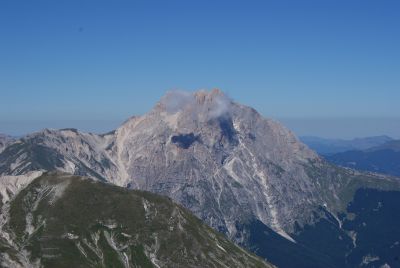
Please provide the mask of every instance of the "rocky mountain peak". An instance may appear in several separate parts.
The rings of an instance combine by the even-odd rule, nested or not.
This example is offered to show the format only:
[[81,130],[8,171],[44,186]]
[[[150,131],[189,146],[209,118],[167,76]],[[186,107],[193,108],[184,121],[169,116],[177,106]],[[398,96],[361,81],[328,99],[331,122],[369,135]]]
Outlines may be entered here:
[[[300,233],[304,226],[316,224],[322,218],[329,220],[330,230],[342,228],[342,215],[357,189],[367,186],[384,189],[400,189],[400,183],[394,179],[370,174],[366,175],[351,170],[339,168],[326,162],[296,138],[294,134],[278,122],[264,117],[252,108],[236,103],[218,89],[210,91],[187,92],[177,91],[168,92],[149,113],[129,119],[115,131],[101,135],[80,132],[74,129],[46,130],[26,136],[6,146],[0,154],[0,175],[20,175],[39,170],[58,170],[99,179],[127,188],[145,190],[167,196],[187,208],[215,229],[226,234],[235,241],[255,246],[261,243],[265,250],[261,255],[270,256],[269,244],[264,238],[272,234],[292,246],[298,244],[302,252],[306,247],[302,246],[305,237]],[[24,176],[11,183],[12,179],[3,177],[6,192],[15,193],[19,187],[27,182],[30,177]],[[349,232],[350,247],[345,244],[346,251],[358,242],[354,233]],[[332,236],[329,230],[328,237],[338,237],[341,244],[347,233]],[[318,249],[322,248],[319,242],[325,239],[318,236]],[[300,267],[322,267],[313,265],[306,265]],[[257,242],[252,239],[252,234],[256,237]],[[283,251],[286,258],[286,247]]]
[[[203,90],[195,92],[169,91],[158,103],[150,113],[131,119],[116,131],[115,142],[108,153],[119,168],[119,179],[117,184],[161,193],[169,196],[194,211],[199,211],[198,216],[204,219],[214,227],[234,235],[236,232],[235,223],[239,214],[241,219],[255,217],[287,238],[286,230],[291,230],[294,223],[291,219],[298,212],[307,210],[310,204],[299,204],[298,210],[294,212],[289,207],[307,197],[311,203],[319,202],[314,194],[315,186],[308,178],[302,165],[313,159],[318,159],[317,155],[297,140],[294,134],[277,122],[264,118],[252,108],[236,103],[218,89],[209,91]],[[286,195],[289,190],[292,194]]]
[[[247,219],[256,218],[283,236],[288,237],[286,232],[291,231],[294,225],[294,219],[301,219],[304,211],[310,210],[321,200],[315,185],[309,178],[303,166],[311,160],[318,159],[317,155],[297,140],[293,133],[277,122],[264,118],[252,108],[236,103],[218,89],[208,91],[204,90],[193,92],[172,91],[167,93],[149,113],[131,118],[113,133],[101,136],[84,133],[74,130],[47,131],[26,137],[23,143],[8,148],[4,156],[11,155],[0,167],[0,172],[6,174],[18,174],[24,171],[38,169],[57,169],[80,175],[87,175],[109,181],[120,186],[151,191],[169,196],[194,212],[212,226],[233,236],[237,233],[236,222]],[[307,199],[309,203],[300,202]]]
[[195,120],[203,122],[225,115],[230,112],[230,108],[232,104],[231,99],[218,89],[214,89],[210,91],[202,90],[195,92],[176,91],[176,90],[167,92],[161,99],[153,110],[154,113],[159,113],[170,116],[179,113],[186,117],[190,117],[190,120]]
[[199,104],[204,104],[208,102],[212,102],[217,100],[220,98],[227,98],[227,96],[219,89],[212,89],[211,91],[203,90],[195,91],[197,92],[193,93],[194,96]]

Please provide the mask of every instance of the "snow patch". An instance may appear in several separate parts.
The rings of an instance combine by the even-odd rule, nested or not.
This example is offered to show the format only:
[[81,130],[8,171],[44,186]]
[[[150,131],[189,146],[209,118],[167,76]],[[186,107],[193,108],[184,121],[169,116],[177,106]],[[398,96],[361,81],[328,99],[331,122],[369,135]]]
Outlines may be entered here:
[[369,254],[365,256],[364,255],[362,261],[360,265],[361,266],[368,265],[370,263],[380,260],[379,256],[374,256]]
[[84,249],[80,243],[81,242],[77,242],[76,245],[78,249],[86,259],[88,257],[87,254]]
[[75,240],[79,238],[79,236],[71,233],[66,233],[63,237],[71,240]]
[[150,211],[151,206],[150,202],[143,198],[142,197],[142,201],[145,212],[145,218],[148,219],[150,218],[151,214],[151,209]]
[[228,252],[220,245],[219,245],[218,241],[216,244],[218,248],[225,252]]
[[112,220],[106,220],[108,221],[100,222],[100,224],[101,224],[109,229],[111,229],[111,230],[116,228],[118,227],[118,223],[116,221]]
[[122,253],[124,261],[124,266],[128,268],[130,267],[129,260],[129,258],[127,254],[125,253],[127,252],[124,252]]
[[397,241],[392,245],[391,244],[390,248],[393,248],[399,245],[400,243],[399,241]]
[[357,246],[357,233],[354,231],[350,231],[349,234],[350,238],[352,239],[353,247],[356,248]]
[[122,232],[121,235],[127,238],[131,238],[132,236],[128,234]]

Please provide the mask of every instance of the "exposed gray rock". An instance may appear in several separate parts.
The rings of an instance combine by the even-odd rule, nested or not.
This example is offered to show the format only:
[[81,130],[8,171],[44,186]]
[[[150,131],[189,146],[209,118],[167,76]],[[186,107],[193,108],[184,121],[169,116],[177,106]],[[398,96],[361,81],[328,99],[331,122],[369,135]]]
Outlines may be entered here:
[[14,141],[14,139],[10,136],[2,134],[0,134],[0,154],[4,149],[4,148],[8,146],[10,143]]
[[0,267],[123,267],[217,267],[270,268],[275,267],[232,243],[227,238],[213,230],[191,214],[188,210],[166,198],[149,192],[129,190],[106,183],[101,183],[88,178],[55,172],[49,172],[35,179],[20,178],[20,183],[28,183],[22,191],[13,193],[13,198],[3,206],[0,216]]
[[[185,101],[178,107],[170,108],[170,94],[163,98],[148,115],[131,118],[115,132],[115,141],[110,154],[121,166],[126,173],[119,176],[118,184],[165,194],[189,208],[215,228],[226,231],[232,235],[236,234],[235,221],[256,217],[279,233],[288,237],[285,230],[290,230],[294,220],[307,215],[310,205],[318,202],[315,186],[309,179],[302,166],[318,158],[316,154],[298,141],[292,133],[275,121],[265,119],[253,109],[233,102],[219,91],[215,90],[211,92],[200,91],[189,97],[185,95]],[[178,137],[182,139],[181,143],[175,142]]]
[[[334,215],[351,199],[351,191],[355,191],[354,180],[361,181],[361,173],[332,167],[297,139],[293,133],[277,122],[264,118],[252,108],[235,103],[218,90],[192,93],[170,92],[147,114],[130,118],[114,132],[104,135],[87,134],[74,130],[45,130],[26,137],[7,147],[0,155],[0,175],[17,175],[33,170],[43,169],[48,170],[55,169],[105,180],[117,185],[164,194],[188,208],[214,228],[226,233],[240,242],[246,237],[237,228],[237,224],[253,219],[259,220],[281,235],[290,240],[296,222],[301,225],[312,222],[316,208],[324,206]],[[385,177],[369,176],[368,180],[372,186],[377,181],[391,180]]]

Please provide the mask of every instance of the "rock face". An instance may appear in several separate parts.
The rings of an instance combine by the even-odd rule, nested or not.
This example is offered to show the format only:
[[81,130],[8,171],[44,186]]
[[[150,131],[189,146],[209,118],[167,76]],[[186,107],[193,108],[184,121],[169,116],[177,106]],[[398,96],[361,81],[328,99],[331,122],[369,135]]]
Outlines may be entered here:
[[13,138],[7,135],[1,134],[0,135],[0,154],[4,149],[4,148],[8,146],[13,140]]
[[261,259],[240,248],[204,224],[185,209],[167,198],[143,191],[132,191],[86,178],[57,173],[48,173],[35,179],[12,198],[10,203],[3,207],[2,216],[6,219],[0,226],[0,262],[2,267],[261,267],[273,267]]
[[[305,249],[297,240],[305,236],[300,234],[303,227],[316,224],[322,219],[329,219],[332,228],[341,228],[341,213],[346,214],[346,208],[358,189],[366,187],[383,190],[400,190],[400,181],[389,177],[362,173],[334,166],[326,162],[302,143],[287,129],[277,122],[264,118],[253,109],[234,102],[218,90],[191,93],[171,92],[162,98],[149,113],[131,118],[115,131],[104,135],[86,134],[73,129],[57,130],[47,130],[27,136],[6,147],[0,155],[0,175],[21,175],[29,171],[54,169],[104,180],[119,186],[149,191],[168,196],[191,211],[212,227],[226,234],[236,242],[242,243],[257,252],[266,243],[258,240],[261,244],[249,242],[254,236],[254,230],[262,230],[261,237],[267,233],[278,233],[277,240],[282,239],[287,247],[300,246],[296,249],[303,253]],[[308,262],[297,267],[327,267],[326,262],[317,264]],[[341,231],[340,236],[352,237],[351,231]],[[319,249],[317,245],[309,255],[315,255]],[[262,251],[261,255],[270,258],[269,251]],[[285,248],[280,254],[286,259]],[[320,251],[322,258],[328,253]],[[285,267],[291,267],[289,262]]]
[[302,165],[318,159],[314,153],[298,141],[292,133],[278,123],[263,118],[253,109],[234,103],[219,91],[215,90],[211,92],[200,91],[192,95],[176,92],[166,95],[148,115],[131,118],[115,132],[115,142],[111,149],[110,155],[115,159],[119,159],[120,167],[126,172],[119,174],[117,184],[164,194],[189,208],[214,227],[236,236],[235,223],[239,221],[255,217],[263,222],[279,233],[288,237],[286,231],[291,229],[294,219],[302,217],[312,204],[319,202],[314,184],[309,180]]
[[103,176],[116,171],[116,167],[110,162],[110,158],[107,154],[106,147],[110,144],[113,137],[111,134],[107,135],[98,135],[80,132],[75,129],[47,130],[31,134],[20,139],[7,146],[0,155],[0,174],[7,175],[19,175],[24,174],[29,171],[40,170],[52,170],[56,169],[70,173],[86,175],[100,179],[104,179]]
[[90,176],[109,181],[117,185],[137,189],[146,190],[166,195],[188,208],[216,229],[224,231],[232,237],[237,235],[235,224],[255,217],[279,233],[290,239],[287,233],[292,230],[294,221],[309,215],[314,206],[322,202],[315,185],[308,177],[303,166],[312,161],[318,161],[317,155],[297,140],[291,132],[275,121],[265,119],[253,109],[233,102],[217,89],[210,92],[202,91],[191,94],[179,92],[170,92],[146,115],[131,118],[113,133],[102,135],[86,134],[73,129],[57,130],[47,130],[27,136],[8,147],[0,156],[0,172],[4,175],[19,175],[28,171],[41,169],[50,170],[55,168],[70,173]]

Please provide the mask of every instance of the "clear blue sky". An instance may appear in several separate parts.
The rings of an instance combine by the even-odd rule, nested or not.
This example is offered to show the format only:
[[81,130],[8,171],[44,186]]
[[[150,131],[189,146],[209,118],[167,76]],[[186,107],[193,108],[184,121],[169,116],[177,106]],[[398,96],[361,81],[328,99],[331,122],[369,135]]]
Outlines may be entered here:
[[192,90],[219,87],[237,101],[254,107],[266,116],[281,119],[299,135],[311,135],[345,137],[384,134],[400,137],[400,1],[364,0],[223,1],[215,0],[106,1],[2,0],[0,6],[0,132],[18,135],[45,127],[76,127],[96,132],[112,129],[130,115],[146,113],[168,89]]

